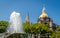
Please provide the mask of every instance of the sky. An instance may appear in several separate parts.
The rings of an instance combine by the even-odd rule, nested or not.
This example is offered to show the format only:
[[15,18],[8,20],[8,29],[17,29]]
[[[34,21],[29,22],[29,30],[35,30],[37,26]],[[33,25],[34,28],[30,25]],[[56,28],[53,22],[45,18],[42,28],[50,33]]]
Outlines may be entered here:
[[46,8],[46,12],[48,15],[53,21],[55,23],[59,25],[60,25],[60,0],[0,0],[0,20],[4,20],[9,21],[10,20],[10,16],[13,11],[15,11],[19,13],[20,13],[21,17],[23,22],[25,22],[25,19],[28,12],[29,14],[29,18],[31,23],[33,23],[37,22],[39,16],[41,15],[43,6],[47,7]]

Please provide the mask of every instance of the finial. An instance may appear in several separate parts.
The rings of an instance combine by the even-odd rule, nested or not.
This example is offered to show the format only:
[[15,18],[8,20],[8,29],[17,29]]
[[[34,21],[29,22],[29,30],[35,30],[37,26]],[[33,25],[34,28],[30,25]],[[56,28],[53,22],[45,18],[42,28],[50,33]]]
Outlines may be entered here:
[[43,4],[42,14],[43,13],[44,13],[46,9],[45,6],[45,4]]

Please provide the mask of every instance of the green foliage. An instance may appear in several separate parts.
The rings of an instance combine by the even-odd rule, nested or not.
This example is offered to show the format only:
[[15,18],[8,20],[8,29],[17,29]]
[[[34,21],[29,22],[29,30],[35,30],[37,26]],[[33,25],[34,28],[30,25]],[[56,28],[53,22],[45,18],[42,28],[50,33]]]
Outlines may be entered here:
[[56,36],[56,32],[52,31],[50,31],[50,34],[51,38],[55,38]]
[[44,34],[48,32],[49,30],[49,25],[47,24],[41,24],[41,33]]
[[10,22],[1,20],[0,23],[0,33],[5,32],[6,29],[9,23]]
[[27,33],[30,33],[30,28],[31,28],[30,24],[24,23],[23,22],[24,27],[24,31]]
[[60,38],[60,32],[54,31],[52,31],[51,34],[51,38]]
[[33,33],[40,33],[41,25],[37,23],[35,23],[31,26],[33,27],[32,30],[33,31],[35,32]]
[[49,25],[45,24],[41,24],[37,23],[30,24],[24,23],[24,31],[27,33],[35,33],[33,34],[39,33],[43,33],[48,32],[49,28]]
[[59,31],[60,31],[60,26],[57,26],[56,30]]

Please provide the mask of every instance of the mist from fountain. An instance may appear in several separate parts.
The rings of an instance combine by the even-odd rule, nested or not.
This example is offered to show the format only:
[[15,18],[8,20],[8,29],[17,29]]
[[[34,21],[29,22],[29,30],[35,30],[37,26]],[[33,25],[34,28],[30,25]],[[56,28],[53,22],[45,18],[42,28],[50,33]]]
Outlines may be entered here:
[[10,23],[7,29],[7,33],[13,34],[14,33],[24,33],[22,22],[22,20],[20,14],[21,13],[15,13],[17,12],[13,11],[10,17]]

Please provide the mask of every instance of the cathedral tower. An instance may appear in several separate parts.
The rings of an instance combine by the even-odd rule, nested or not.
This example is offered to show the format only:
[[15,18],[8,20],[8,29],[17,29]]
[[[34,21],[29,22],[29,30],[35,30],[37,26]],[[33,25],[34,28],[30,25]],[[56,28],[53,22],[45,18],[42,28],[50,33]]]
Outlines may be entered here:
[[28,23],[30,23],[29,18],[29,12],[26,16],[26,23],[30,24]]
[[39,17],[37,22],[41,24],[48,24],[50,26],[50,30],[52,30],[52,25],[53,21],[52,20],[48,15],[46,12],[46,8],[44,7],[43,6],[42,13]]

